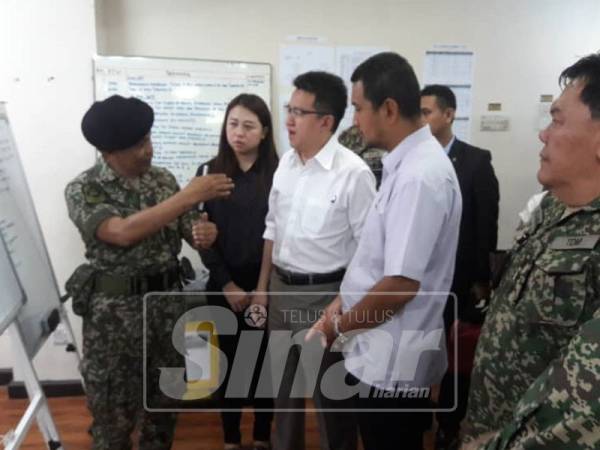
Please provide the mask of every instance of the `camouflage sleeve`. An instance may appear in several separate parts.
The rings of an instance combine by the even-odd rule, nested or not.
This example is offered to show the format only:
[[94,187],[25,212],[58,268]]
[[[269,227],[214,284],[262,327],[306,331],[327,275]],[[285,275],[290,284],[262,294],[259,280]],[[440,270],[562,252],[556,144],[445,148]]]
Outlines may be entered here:
[[[184,238],[187,243],[193,248],[193,243],[192,228],[195,221],[199,219],[198,212],[195,208],[183,213],[177,220],[179,235]],[[180,191],[180,187],[174,175],[166,169],[162,168],[161,173],[165,178],[165,182],[168,186],[172,196],[173,195]]]
[[563,352],[561,357],[552,362],[523,395],[517,406],[512,422],[496,434],[494,438],[481,448],[488,450],[523,449],[527,450],[540,449],[551,449],[590,450],[600,448],[600,309],[592,319],[582,325],[580,329]]
[[112,205],[107,203],[102,191],[96,188],[94,184],[89,184],[81,180],[77,180],[68,184],[65,190],[65,195],[69,216],[80,232],[84,240],[87,241],[95,238],[96,230],[102,222],[111,217],[120,216],[118,210]]
[[361,153],[359,152],[366,148],[363,136],[360,132],[359,128],[353,125],[347,129],[341,132],[338,138],[338,142],[342,145],[356,153]]

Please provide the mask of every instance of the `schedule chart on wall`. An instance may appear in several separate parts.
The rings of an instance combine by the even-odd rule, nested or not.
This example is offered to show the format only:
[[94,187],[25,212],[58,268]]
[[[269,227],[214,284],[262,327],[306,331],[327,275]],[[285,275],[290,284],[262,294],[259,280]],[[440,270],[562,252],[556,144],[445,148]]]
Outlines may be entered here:
[[317,70],[331,72],[341,77],[348,90],[348,106],[338,128],[339,133],[352,125],[354,109],[351,104],[350,98],[352,89],[351,76],[356,67],[370,56],[389,49],[382,46],[338,46],[316,45],[287,44],[280,46],[279,75],[279,102],[278,114],[284,114],[279,116],[279,147],[283,152],[290,148],[286,124],[286,115],[284,111],[284,105],[288,103],[294,89],[293,81],[296,76],[309,71]]
[[156,113],[152,134],[154,153],[153,164],[169,169],[176,177],[180,185],[184,185],[193,177],[198,166],[216,155],[222,122],[227,104],[237,95],[244,92],[259,95],[270,106],[271,68],[269,64],[258,63],[159,58],[123,57],[95,57],[94,65],[95,96],[98,101],[114,94],[138,97],[151,105]]

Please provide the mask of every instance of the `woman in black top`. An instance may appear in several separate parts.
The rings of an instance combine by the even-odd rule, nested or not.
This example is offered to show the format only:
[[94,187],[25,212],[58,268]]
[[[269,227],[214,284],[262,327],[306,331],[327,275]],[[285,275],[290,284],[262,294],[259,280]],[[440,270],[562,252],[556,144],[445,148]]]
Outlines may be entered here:
[[[222,296],[208,295],[209,304],[227,307],[236,313],[238,321],[238,335],[219,335],[219,347],[228,357],[228,372],[218,395],[221,408],[241,409],[237,412],[221,412],[225,441],[225,449],[239,449],[241,444],[240,422],[242,404],[249,403],[257,409],[273,409],[272,399],[237,398],[225,400],[224,395],[239,338],[239,331],[253,329],[244,318],[244,312],[250,304],[252,292],[256,287],[259,275],[263,248],[263,235],[268,207],[268,197],[278,160],[273,137],[273,127],[268,107],[260,97],[252,94],[240,94],[228,104],[222,129],[217,157],[208,162],[209,173],[225,173],[234,180],[235,187],[230,197],[226,199],[206,202],[205,207],[209,220],[216,224],[218,231],[218,238],[211,248],[200,251],[202,261],[210,271],[207,292],[223,292]],[[255,411],[254,434],[254,449],[269,448],[272,412]],[[264,356],[266,341],[265,334],[254,373],[248,376],[252,377],[251,392],[255,389]],[[203,174],[204,164],[198,168],[197,176]]]

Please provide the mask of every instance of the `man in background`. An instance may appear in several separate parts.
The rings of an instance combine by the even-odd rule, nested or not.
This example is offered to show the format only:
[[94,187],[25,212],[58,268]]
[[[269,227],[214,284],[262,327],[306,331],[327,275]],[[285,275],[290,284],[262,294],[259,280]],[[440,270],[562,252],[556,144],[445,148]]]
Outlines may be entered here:
[[539,135],[543,144],[537,178],[549,191],[518,232],[498,287],[494,291],[477,349],[471,380],[464,449],[596,449],[600,447],[600,168],[600,53],[582,58],[562,72],[559,80],[564,91],[551,107],[552,122]]
[[[453,165],[460,185],[463,205],[454,277],[451,291],[456,295],[457,306],[453,296],[449,298],[444,314],[447,333],[450,337],[449,353],[451,357],[448,370],[441,384],[438,407],[445,409],[457,408],[453,411],[435,413],[439,426],[436,438],[436,446],[438,450],[457,448],[460,424],[466,412],[470,373],[475,346],[490,294],[490,254],[496,250],[498,229],[499,187],[491,162],[491,152],[470,145],[456,138],[452,130],[457,108],[455,95],[449,87],[441,85],[430,85],[421,90],[421,110],[424,121],[429,124],[432,133],[440,143]],[[454,345],[457,340],[458,354],[454,355]],[[458,395],[455,399],[455,382],[458,386]],[[458,318],[454,315],[458,307]]]

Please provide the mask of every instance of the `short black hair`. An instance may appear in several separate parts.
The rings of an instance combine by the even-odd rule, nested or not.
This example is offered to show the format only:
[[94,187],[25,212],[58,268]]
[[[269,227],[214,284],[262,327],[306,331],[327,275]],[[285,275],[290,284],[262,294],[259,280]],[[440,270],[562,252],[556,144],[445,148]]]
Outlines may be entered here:
[[352,83],[362,81],[365,98],[371,102],[375,108],[379,108],[387,98],[394,100],[398,105],[401,116],[411,120],[417,119],[421,116],[420,105],[420,90],[417,78],[412,67],[405,58],[396,53],[390,52],[383,52],[372,56],[360,64],[354,71],[351,78]]
[[339,76],[323,71],[310,71],[296,77],[293,82],[295,88],[315,95],[314,106],[316,110],[325,114],[331,114],[334,118],[332,133],[336,131],[340,122],[344,115],[347,105],[348,98],[347,89],[343,81]]
[[437,106],[443,111],[449,108],[456,110],[456,99],[455,95],[452,90],[448,87],[444,85],[433,84],[425,87],[421,92],[421,97],[427,96],[431,96],[435,97]]
[[600,51],[584,57],[580,59],[574,64],[563,70],[559,78],[559,85],[563,88],[569,84],[577,80],[581,81],[585,84],[580,96],[581,100],[589,109],[593,119],[600,119]]

